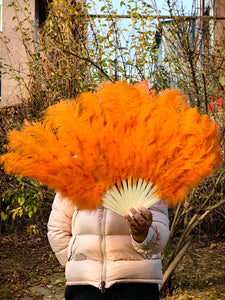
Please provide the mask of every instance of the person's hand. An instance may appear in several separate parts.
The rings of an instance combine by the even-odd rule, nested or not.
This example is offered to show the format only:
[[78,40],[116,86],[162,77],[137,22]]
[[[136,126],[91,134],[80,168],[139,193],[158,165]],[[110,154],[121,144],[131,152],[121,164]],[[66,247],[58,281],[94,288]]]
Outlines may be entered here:
[[124,216],[128,223],[130,232],[136,242],[141,243],[144,241],[147,236],[150,227],[152,223],[152,215],[150,210],[142,206],[138,206],[137,209],[131,208],[130,210],[133,215],[133,217],[127,214]]

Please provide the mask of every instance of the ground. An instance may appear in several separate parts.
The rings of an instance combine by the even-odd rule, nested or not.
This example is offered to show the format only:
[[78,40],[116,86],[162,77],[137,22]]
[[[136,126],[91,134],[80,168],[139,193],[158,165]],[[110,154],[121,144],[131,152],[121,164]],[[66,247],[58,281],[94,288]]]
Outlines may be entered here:
[[[15,299],[24,299],[43,300],[52,299],[56,300],[60,299],[64,299],[65,282],[64,277],[64,269],[60,267],[56,259],[49,246],[45,235],[32,236],[27,238],[22,235],[13,235],[1,236],[0,247],[0,300]],[[198,243],[191,247],[180,263],[172,280],[173,293],[162,299],[167,300],[177,299],[201,299],[206,300],[210,299],[225,300],[225,242],[219,242],[199,247]]]

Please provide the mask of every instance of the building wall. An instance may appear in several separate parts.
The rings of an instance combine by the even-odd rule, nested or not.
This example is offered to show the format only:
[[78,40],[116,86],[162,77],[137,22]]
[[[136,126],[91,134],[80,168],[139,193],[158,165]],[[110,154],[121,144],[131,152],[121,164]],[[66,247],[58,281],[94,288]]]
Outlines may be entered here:
[[[217,17],[225,17],[225,0],[216,0],[215,3],[214,11],[214,15]],[[217,20],[215,26],[215,38],[216,40],[220,39],[224,36],[225,32],[225,20]]]
[[[0,50],[0,57],[4,60],[1,62],[11,65],[15,70],[19,70],[18,76],[23,76],[25,79],[27,72],[27,64],[28,58],[25,49],[23,45],[21,36],[19,31],[16,30],[18,22],[12,18],[16,15],[13,7],[8,7],[9,0],[3,0],[2,28],[2,35],[6,36],[9,42],[5,46],[1,43]],[[21,95],[25,92],[23,87],[19,86],[18,82],[15,80],[10,78],[10,76],[2,73],[1,84],[1,106],[11,105],[19,102],[19,99],[21,99]],[[35,0],[30,0],[30,5],[29,9],[31,13],[30,18],[34,20],[35,16]],[[26,7],[23,0],[17,0],[19,4],[22,8]],[[23,15],[18,11],[18,16],[21,21],[23,19]],[[27,23],[25,27],[30,25]]]
[[[218,17],[225,17],[225,0],[195,0],[195,3],[196,7],[195,12],[196,16],[200,16],[207,15],[206,11],[209,6],[209,16]],[[214,20],[210,21],[211,26],[213,29],[212,36],[213,40],[219,40],[224,36],[225,30],[225,20]],[[200,28],[201,26],[201,21],[195,23],[198,25],[195,27]]]

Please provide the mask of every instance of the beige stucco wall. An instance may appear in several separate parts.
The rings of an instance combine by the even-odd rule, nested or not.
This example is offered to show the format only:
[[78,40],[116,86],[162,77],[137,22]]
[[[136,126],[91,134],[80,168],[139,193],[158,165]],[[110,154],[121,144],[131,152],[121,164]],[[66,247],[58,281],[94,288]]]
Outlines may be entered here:
[[[219,40],[223,37],[224,39],[225,29],[225,20],[218,20],[215,25],[215,39]],[[214,2],[216,3],[215,4],[214,13],[216,17],[225,17],[225,0],[218,0]]]
[[[27,70],[27,64],[28,58],[25,49],[23,45],[21,36],[20,32],[16,30],[18,22],[12,19],[15,15],[14,8],[7,6],[12,0],[3,0],[3,21],[2,32],[1,34],[7,37],[9,41],[5,46],[1,43],[0,46],[0,57],[4,59],[3,62],[4,63],[11,65],[13,69],[19,71],[18,75],[26,78]],[[10,79],[10,75],[2,74],[1,91],[1,106],[12,105],[10,104],[18,103],[21,98],[21,95],[25,93],[24,87],[19,85],[17,81]],[[30,18],[34,20],[35,16],[35,0],[30,0],[30,9],[31,14]],[[23,0],[17,0],[19,4],[23,9],[25,6]],[[22,13],[18,12],[18,16],[20,20],[24,19]],[[28,22],[25,26],[25,27],[29,27]]]

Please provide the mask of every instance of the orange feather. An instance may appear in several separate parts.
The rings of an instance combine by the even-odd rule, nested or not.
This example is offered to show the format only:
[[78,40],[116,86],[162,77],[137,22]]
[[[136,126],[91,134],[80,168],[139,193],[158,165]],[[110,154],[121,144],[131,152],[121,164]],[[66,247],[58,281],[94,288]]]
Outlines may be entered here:
[[83,93],[75,100],[66,100],[48,108],[42,122],[26,125],[21,132],[14,130],[9,133],[9,152],[1,157],[6,172],[23,176],[29,176],[53,188],[72,200],[81,209],[92,209],[101,204],[102,195],[116,183],[120,184],[121,180],[131,178],[135,181],[140,178],[157,185],[159,198],[165,198],[170,205],[175,205],[179,202],[184,200],[191,188],[196,187],[199,182],[214,171],[220,164],[221,152],[218,129],[215,122],[207,116],[201,116],[196,108],[189,107],[186,101],[186,96],[179,90],[169,89],[159,94],[149,90],[146,80],[133,86],[124,82],[104,83],[93,93]]

